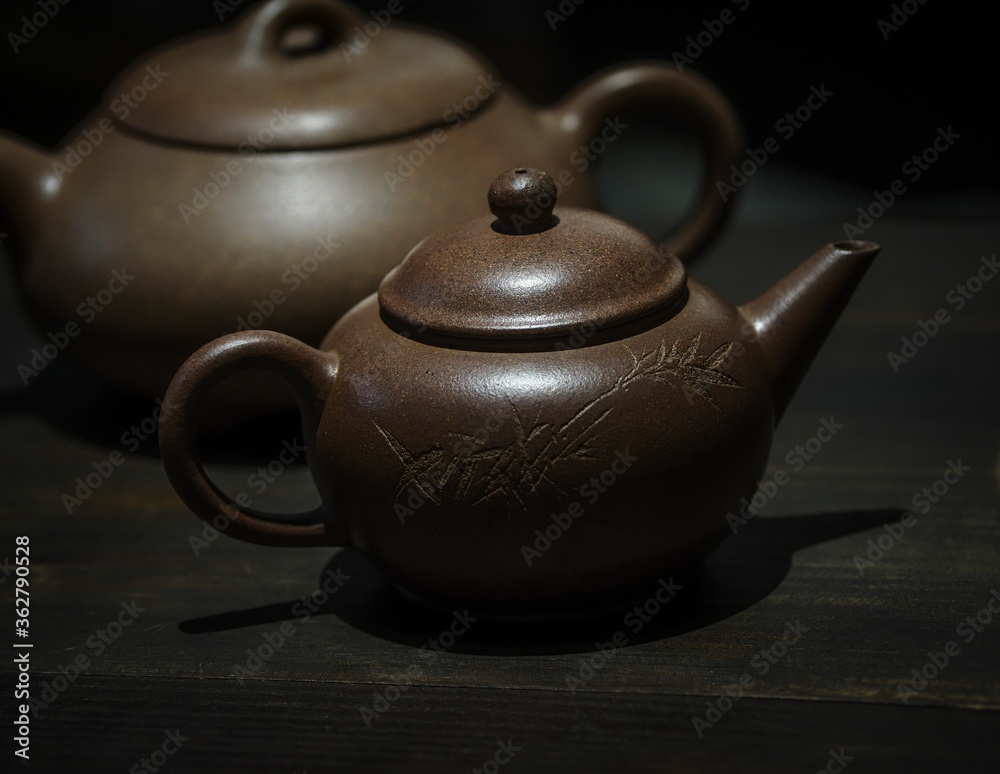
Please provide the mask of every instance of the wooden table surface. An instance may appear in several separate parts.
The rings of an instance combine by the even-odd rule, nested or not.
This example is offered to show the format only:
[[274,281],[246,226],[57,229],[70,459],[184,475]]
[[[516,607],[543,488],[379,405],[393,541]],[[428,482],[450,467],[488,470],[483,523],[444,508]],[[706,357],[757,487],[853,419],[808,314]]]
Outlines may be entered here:
[[[1000,279],[992,279],[958,311],[948,294],[998,251],[1000,226],[983,220],[885,217],[867,235],[884,245],[880,255],[804,383],[775,436],[766,482],[782,469],[789,479],[683,589],[647,621],[619,616],[582,625],[512,629],[473,621],[444,653],[425,648],[453,623],[408,607],[356,550],[270,549],[222,538],[191,548],[203,529],[168,485],[150,440],[133,453],[130,432],[152,414],[153,404],[112,395],[58,359],[25,390],[15,370],[43,340],[31,330],[14,295],[15,270],[5,261],[0,416],[0,558],[15,559],[15,535],[31,538],[30,688],[36,711],[30,717],[30,763],[24,771],[322,772],[327,771],[753,771],[948,772],[997,770],[1000,723],[1000,615],[1000,544],[998,509]],[[825,242],[843,237],[832,217],[734,225],[692,272],[738,303],[755,295]],[[265,443],[241,438],[214,452],[213,476],[234,494],[297,430],[275,427]],[[265,492],[260,504],[286,508],[312,497],[305,466],[292,466]],[[941,307],[952,319],[894,373],[886,356]],[[125,461],[70,514],[62,498],[116,450]],[[9,656],[5,662],[3,771],[10,771],[13,674]],[[6,639],[14,640],[14,576],[5,574],[0,589]],[[808,461],[798,452],[827,420],[839,429]],[[324,585],[338,590],[310,607],[302,602]],[[626,644],[606,656],[598,647],[617,635]],[[922,668],[932,678],[901,694]]]

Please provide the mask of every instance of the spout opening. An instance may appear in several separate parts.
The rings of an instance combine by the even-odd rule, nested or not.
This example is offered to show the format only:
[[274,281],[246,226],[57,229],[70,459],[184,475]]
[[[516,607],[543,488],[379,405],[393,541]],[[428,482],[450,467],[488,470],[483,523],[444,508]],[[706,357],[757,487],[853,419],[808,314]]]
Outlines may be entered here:
[[831,246],[835,249],[846,252],[859,252],[879,249],[879,245],[873,242],[868,241],[850,240],[832,242]]

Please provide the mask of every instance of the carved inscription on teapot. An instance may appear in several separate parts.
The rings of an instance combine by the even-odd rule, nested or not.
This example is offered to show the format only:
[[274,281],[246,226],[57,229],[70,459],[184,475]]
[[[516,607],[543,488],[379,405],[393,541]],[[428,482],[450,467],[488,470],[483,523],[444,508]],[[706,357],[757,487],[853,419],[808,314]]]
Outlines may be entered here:
[[509,415],[499,421],[512,421],[515,440],[506,446],[489,446],[486,439],[458,431],[446,433],[451,440],[465,443],[448,449],[439,444],[419,452],[410,451],[394,434],[376,422],[376,427],[403,466],[398,483],[397,501],[412,496],[435,503],[476,504],[499,498],[526,509],[530,500],[548,487],[563,496],[568,496],[554,479],[553,473],[564,466],[599,461],[597,444],[602,424],[614,410],[616,395],[643,381],[661,382],[682,390],[688,401],[705,400],[717,410],[719,406],[711,391],[716,388],[742,389],[743,385],[722,370],[732,359],[735,342],[724,343],[707,355],[698,354],[702,336],[699,332],[683,349],[678,338],[668,350],[665,341],[657,348],[638,355],[625,346],[633,366],[606,390],[581,407],[569,420],[560,424],[544,421],[538,412],[528,417],[509,400]]

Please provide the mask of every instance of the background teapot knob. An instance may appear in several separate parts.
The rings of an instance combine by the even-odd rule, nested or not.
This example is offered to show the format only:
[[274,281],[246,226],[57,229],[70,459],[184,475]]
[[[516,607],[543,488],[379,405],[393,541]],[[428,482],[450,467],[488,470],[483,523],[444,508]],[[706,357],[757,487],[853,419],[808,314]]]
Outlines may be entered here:
[[508,234],[531,234],[547,230],[559,221],[551,214],[557,199],[557,186],[548,174],[536,168],[518,167],[500,174],[492,183],[487,195],[489,207],[498,220],[493,227]]

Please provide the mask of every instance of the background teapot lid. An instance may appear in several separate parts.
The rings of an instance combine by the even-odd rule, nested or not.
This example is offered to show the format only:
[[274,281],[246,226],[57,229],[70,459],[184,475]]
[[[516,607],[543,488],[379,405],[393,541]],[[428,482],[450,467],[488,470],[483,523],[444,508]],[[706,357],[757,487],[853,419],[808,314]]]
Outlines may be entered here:
[[324,148],[381,140],[464,119],[490,98],[497,85],[483,60],[442,36],[404,27],[388,8],[366,15],[336,0],[269,0],[228,27],[169,44],[149,54],[120,75],[106,93],[107,103],[114,104],[116,118],[135,130],[156,138],[213,147],[278,150]]
[[537,339],[571,335],[591,325],[601,329],[632,321],[661,310],[684,296],[687,275],[680,261],[637,229],[611,216],[575,207],[555,207],[557,188],[551,177],[537,169],[520,167],[501,174],[492,184],[487,197],[493,215],[446,226],[421,241],[382,282],[377,295],[385,318],[415,334],[428,333],[471,339]]

